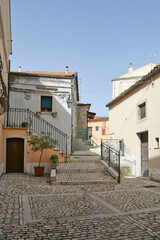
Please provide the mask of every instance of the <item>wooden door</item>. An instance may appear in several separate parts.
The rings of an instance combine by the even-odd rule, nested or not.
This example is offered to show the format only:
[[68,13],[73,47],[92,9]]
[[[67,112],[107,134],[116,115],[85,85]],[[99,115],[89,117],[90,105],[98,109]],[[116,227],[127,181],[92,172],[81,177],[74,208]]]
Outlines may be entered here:
[[143,132],[145,133],[141,133],[141,162],[142,176],[148,177],[149,175],[149,166],[148,151],[148,132]]
[[6,172],[9,173],[23,173],[24,161],[24,139],[18,138],[9,138],[8,140],[7,138],[6,149]]

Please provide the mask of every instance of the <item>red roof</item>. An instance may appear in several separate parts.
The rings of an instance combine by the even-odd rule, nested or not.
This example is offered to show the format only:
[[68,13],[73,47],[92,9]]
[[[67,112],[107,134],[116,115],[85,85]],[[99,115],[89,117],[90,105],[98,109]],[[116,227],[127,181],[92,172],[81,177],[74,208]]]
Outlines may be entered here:
[[70,77],[74,75],[76,73],[74,72],[67,72],[69,73],[63,72],[58,72],[44,71],[19,71],[21,72],[17,71],[11,71],[11,73],[15,73],[22,74],[20,73],[24,74],[28,74],[39,75],[43,75],[48,76],[46,75],[55,76],[68,76]]

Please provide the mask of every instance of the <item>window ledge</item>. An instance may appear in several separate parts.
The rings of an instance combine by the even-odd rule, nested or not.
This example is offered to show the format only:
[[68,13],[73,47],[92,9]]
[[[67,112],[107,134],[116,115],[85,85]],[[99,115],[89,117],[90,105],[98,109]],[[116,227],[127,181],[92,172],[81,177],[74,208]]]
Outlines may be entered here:
[[160,149],[160,147],[154,147],[154,149]]
[[42,115],[51,115],[55,118],[57,116],[57,112],[36,112],[36,114],[40,116],[40,115],[44,114]]

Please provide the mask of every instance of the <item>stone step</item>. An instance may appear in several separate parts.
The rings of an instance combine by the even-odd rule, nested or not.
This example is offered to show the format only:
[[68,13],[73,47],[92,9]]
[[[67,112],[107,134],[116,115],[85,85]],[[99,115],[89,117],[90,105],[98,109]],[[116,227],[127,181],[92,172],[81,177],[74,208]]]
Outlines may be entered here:
[[90,173],[97,172],[105,173],[107,170],[107,169],[102,163],[86,162],[88,163],[76,162],[70,162],[66,163],[59,163],[57,166],[57,173],[77,173],[75,172],[80,173],[88,173],[86,172]]
[[100,156],[71,156],[70,158],[70,162],[100,162]]
[[101,184],[116,184],[117,182],[117,181],[113,179],[110,175],[101,173],[57,173],[56,176],[56,181],[52,181],[51,179],[51,184],[54,185],[80,185]]
[[90,151],[74,151],[72,154],[72,156],[100,156],[100,155],[94,152]]

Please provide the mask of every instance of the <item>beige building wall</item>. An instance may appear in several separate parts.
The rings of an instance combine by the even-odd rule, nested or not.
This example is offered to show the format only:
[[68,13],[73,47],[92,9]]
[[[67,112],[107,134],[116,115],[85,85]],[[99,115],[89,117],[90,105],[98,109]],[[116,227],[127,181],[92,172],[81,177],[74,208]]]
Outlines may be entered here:
[[[0,69],[2,78],[4,83],[5,83],[6,89],[8,92],[8,58],[10,53],[11,55],[11,32],[10,13],[10,0],[0,0]],[[1,111],[0,117],[0,176],[3,172],[4,161],[3,146],[3,122],[4,116],[2,115],[2,108],[0,105],[0,113]],[[0,80],[0,97],[3,93],[2,86]]]
[[132,65],[131,64],[128,70],[128,73],[125,74],[112,80],[113,92],[113,99],[120,95],[123,92],[130,87],[136,82],[140,80],[140,79],[151,71],[157,64],[153,63],[150,63],[146,65],[134,70]]
[[[2,145],[0,145],[0,149],[4,154],[3,168],[1,169],[4,174],[6,171],[6,161],[7,161],[6,157],[7,139],[12,138],[20,138],[24,139],[24,173],[34,173],[34,166],[37,166],[39,161],[40,156],[40,152],[35,152],[35,153],[31,150],[31,146],[28,145],[28,140],[30,139],[29,134],[25,128],[18,129],[12,128],[4,128],[3,133],[3,138]],[[49,149],[50,150],[45,150],[43,154],[42,159],[41,165],[44,166],[45,166],[45,173],[49,173],[51,169],[51,165],[50,156],[53,154],[55,154],[59,156],[59,162],[64,162],[65,160],[65,155],[60,153],[59,150]]]
[[11,48],[11,31],[10,14],[10,0],[0,0],[0,53],[3,66],[2,73],[3,80],[5,83],[7,89],[8,87],[8,58],[11,53],[12,49]]
[[[138,134],[143,132],[148,131],[148,140],[149,168],[150,166],[149,173],[150,177],[160,178],[160,147],[155,148],[155,138],[160,138],[160,112],[159,108],[160,96],[160,74],[158,74],[151,80],[153,81],[148,81],[144,84],[140,86],[129,94],[128,94],[116,103],[110,106],[109,110],[110,128],[110,132],[115,140],[117,138],[124,139],[124,148],[125,156],[126,160],[131,161],[133,168],[133,175],[137,176],[141,176],[141,143]],[[146,118],[139,120],[138,117],[138,105],[146,101]]]
[[107,118],[102,118],[98,119],[88,120],[88,127],[92,127],[92,139],[96,141],[100,146],[101,142],[101,139],[108,139],[109,137],[109,119]]

